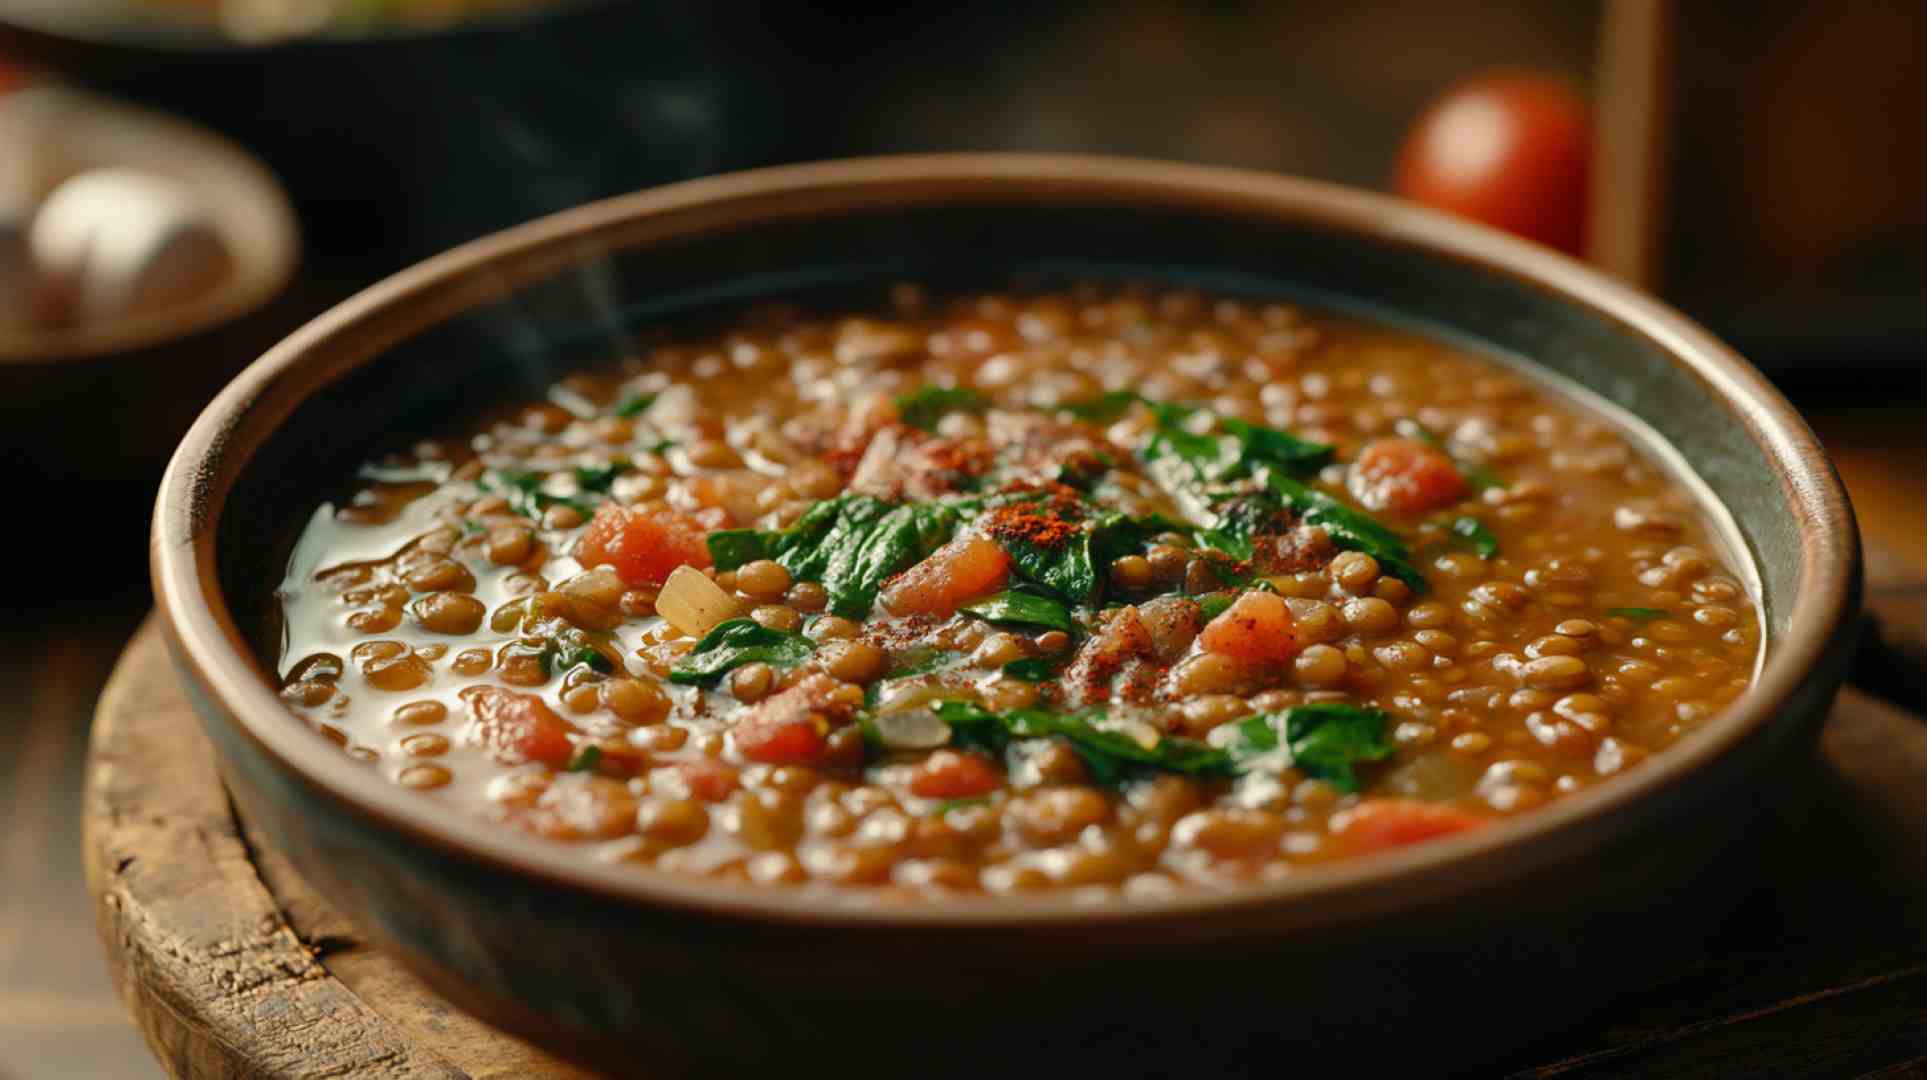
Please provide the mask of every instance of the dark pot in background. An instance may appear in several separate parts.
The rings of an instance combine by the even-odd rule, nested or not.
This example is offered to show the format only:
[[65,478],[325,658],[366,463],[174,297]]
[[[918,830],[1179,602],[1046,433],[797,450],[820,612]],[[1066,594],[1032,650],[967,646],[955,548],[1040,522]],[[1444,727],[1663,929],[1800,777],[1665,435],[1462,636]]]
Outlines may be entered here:
[[210,397],[282,333],[313,310],[287,291],[296,269],[301,232],[278,180],[243,149],[177,117],[90,94],[45,87],[0,98],[7,125],[1,152],[32,158],[38,183],[47,185],[90,169],[127,167],[175,181],[201,197],[225,254],[226,267],[207,289],[175,304],[105,321],[0,329],[0,466],[24,527],[7,530],[0,552],[30,565],[55,538],[65,558],[85,568],[83,575],[20,575],[10,597],[17,603],[56,598],[68,606],[89,591],[115,601],[138,599],[145,519],[164,460]]
[[[701,5],[580,2],[442,31],[248,45],[214,35],[82,22],[80,6],[43,5],[38,20],[0,12],[0,53],[97,92],[210,127],[252,152],[282,183],[306,241],[298,281],[283,269],[276,287],[241,315],[119,341],[111,348],[0,349],[0,394],[9,422],[0,436],[0,461],[16,490],[59,520],[87,523],[74,538],[96,589],[133,602],[145,589],[143,537],[160,466],[193,419],[221,386],[286,332],[370,281],[430,252],[497,228],[605,195],[769,159],[781,154],[791,102],[759,60],[734,56],[716,36],[720,15]],[[28,597],[72,599],[70,586],[37,580]],[[25,558],[36,541],[23,536],[0,547]]]
[[763,62],[724,46],[720,12],[695,4],[575,2],[437,31],[312,38],[249,45],[209,33],[161,33],[41,19],[31,26],[0,16],[0,52],[8,52],[99,89],[189,116],[249,146],[285,179],[311,240],[311,270],[349,290],[414,259],[514,222],[621,191],[772,160],[795,141],[787,122],[794,95]]

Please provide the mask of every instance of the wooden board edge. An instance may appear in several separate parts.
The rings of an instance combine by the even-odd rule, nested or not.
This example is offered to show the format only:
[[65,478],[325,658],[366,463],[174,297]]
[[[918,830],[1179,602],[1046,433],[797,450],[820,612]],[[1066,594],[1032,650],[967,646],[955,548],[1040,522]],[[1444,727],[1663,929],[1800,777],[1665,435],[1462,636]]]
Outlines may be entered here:
[[[136,634],[108,681],[96,710],[82,804],[83,863],[108,963],[123,1003],[169,1075],[199,1080],[288,1075],[369,1076],[469,1080],[466,1073],[414,1044],[328,972],[294,933],[254,871],[209,753],[150,753],[144,715],[187,707],[163,681],[174,676],[151,617]],[[191,853],[194,859],[172,859],[175,851]]]

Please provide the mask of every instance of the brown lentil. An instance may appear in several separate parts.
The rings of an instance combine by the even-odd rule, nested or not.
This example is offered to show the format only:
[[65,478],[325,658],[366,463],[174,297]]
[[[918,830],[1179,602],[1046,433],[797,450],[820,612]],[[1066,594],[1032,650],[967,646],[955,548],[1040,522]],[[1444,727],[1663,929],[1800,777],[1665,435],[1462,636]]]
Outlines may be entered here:
[[455,636],[471,634],[478,628],[487,612],[482,602],[466,594],[451,592],[434,592],[419,598],[410,607],[416,623],[429,632]]
[[[782,889],[813,880],[900,897],[1065,888],[1126,898],[1259,880],[1364,851],[1351,823],[1414,798],[1471,822],[1524,811],[1622,772],[1690,733],[1746,689],[1761,640],[1756,604],[1689,497],[1613,429],[1518,375],[1421,338],[1256,302],[1221,302],[1193,291],[1090,287],[1032,297],[993,295],[948,302],[913,288],[883,313],[845,319],[775,313],[711,340],[663,345],[625,370],[567,376],[575,400],[614,403],[648,392],[660,400],[640,416],[577,415],[548,403],[493,412],[393,456],[446,463],[443,485],[370,485],[310,538],[340,557],[287,594],[283,702],[351,754],[428,799],[610,859]],[[1284,514],[1240,562],[1169,525],[1094,569],[1097,603],[1070,606],[1074,628],[987,622],[946,603],[909,615],[892,604],[866,611],[770,558],[710,567],[709,532],[790,528],[818,501],[853,493],[912,504],[1020,490],[1067,511],[1067,536],[1096,509],[1181,519],[1193,510],[1139,464],[1158,419],[1134,404],[1113,422],[1085,423],[1051,408],[1123,389],[1335,444],[1335,460],[1304,479],[1336,498],[1353,496],[1374,443],[1404,436],[1407,416],[1438,433],[1449,472],[1476,460],[1502,479],[1482,493],[1453,489],[1422,511],[1372,511],[1408,544],[1424,587],[1415,590],[1385,555]],[[1191,737],[1222,744],[1228,725],[1317,703],[1383,710],[1388,759],[1358,764],[1358,793],[1302,764],[1234,777],[1126,770],[1117,784],[1062,738],[1018,738],[1006,749],[866,750],[862,710],[917,716],[952,698],[997,709],[1098,707],[1108,734],[1148,748]],[[656,612],[668,573],[681,563],[702,568],[742,618],[809,642],[796,656],[757,655],[702,685],[667,681],[710,628],[672,626]],[[494,759],[471,695],[485,688],[564,734],[527,762]],[[689,541],[645,568],[601,552],[608,505]],[[900,424],[897,398],[924,385],[976,390],[989,407],[937,417],[931,433]],[[1241,646],[1235,620],[1276,600],[1218,615],[1254,587],[1276,591],[1288,618]],[[1490,557],[1438,544],[1439,522],[1474,516],[1499,543]],[[542,504],[481,486],[505,469],[559,474]],[[1037,583],[993,565],[959,602]],[[608,491],[585,490],[572,470],[621,462]],[[1186,430],[1224,435],[1195,411]]]
[[754,600],[771,601],[782,597],[790,587],[791,581],[789,572],[780,564],[770,560],[757,560],[746,564],[737,571],[736,588]]

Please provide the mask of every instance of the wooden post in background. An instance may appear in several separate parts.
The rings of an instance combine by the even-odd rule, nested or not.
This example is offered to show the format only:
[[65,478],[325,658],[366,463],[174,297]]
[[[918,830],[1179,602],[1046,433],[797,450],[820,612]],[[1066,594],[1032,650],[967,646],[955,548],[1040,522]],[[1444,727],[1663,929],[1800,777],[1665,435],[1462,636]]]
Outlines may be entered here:
[[1674,10],[1671,0],[1607,0],[1603,12],[1594,100],[1594,138],[1587,256],[1595,265],[1645,290],[1656,291],[1660,286],[1670,163]]

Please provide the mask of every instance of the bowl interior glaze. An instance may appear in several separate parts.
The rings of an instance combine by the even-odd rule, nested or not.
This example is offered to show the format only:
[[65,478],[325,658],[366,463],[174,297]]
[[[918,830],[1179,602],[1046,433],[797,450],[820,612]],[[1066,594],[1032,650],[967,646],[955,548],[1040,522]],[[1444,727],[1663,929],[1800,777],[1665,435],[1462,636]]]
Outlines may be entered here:
[[[1290,906],[1315,924],[1322,898],[1348,897],[1344,918],[1361,918],[1420,894],[1470,890],[1533,862],[1583,850],[1604,818],[1649,822],[1663,804],[1648,797],[1756,735],[1788,740],[1809,727],[1834,688],[1857,593],[1858,545],[1843,491],[1803,423],[1759,374],[1681,316],[1549,251],[1374,196],[1287,178],[1158,163],[1031,155],[951,155],[794,167],[693,182],[584,207],[471,244],[391,278],[315,321],[264,357],[212,405],[171,465],[156,513],[156,585],[181,657],[250,739],[358,812],[443,850],[623,902],[685,905],[752,918],[973,925],[1028,919],[1124,920],[1188,914],[1219,906]],[[687,312],[913,280],[936,288],[1002,285],[1016,276],[1083,277],[1186,283],[1215,291],[1291,299],[1434,330],[1545,367],[1638,416],[1684,457],[1728,510],[1757,566],[1770,646],[1757,686],[1705,729],[1632,774],[1487,830],[1241,892],[1092,910],[1050,898],[876,910],[857,904],[803,904],[783,893],[736,889],[629,868],[579,866],[529,837],[489,835],[354,764],[286,715],[266,678],[276,655],[272,599],[297,528],[366,459],[462,410],[541,392],[563,372],[621,356],[642,328]]]

